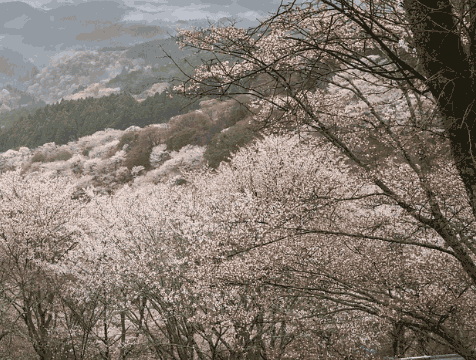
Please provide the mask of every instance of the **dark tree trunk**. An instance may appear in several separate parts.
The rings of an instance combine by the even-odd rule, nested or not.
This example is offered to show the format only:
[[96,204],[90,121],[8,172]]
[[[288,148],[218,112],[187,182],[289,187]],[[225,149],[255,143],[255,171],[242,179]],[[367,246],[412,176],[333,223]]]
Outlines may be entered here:
[[[465,187],[474,216],[476,217],[476,151],[476,136],[475,132],[476,114],[474,109],[476,94],[473,82],[472,62],[467,55],[460,34],[456,32],[457,26],[450,1],[416,0],[406,0],[403,2],[414,38],[416,49],[427,79],[427,83],[438,104],[438,108],[441,115],[445,132],[450,142],[451,152],[457,168]],[[468,252],[448,226],[446,222],[436,218],[434,227],[454,251],[460,263],[476,285],[476,267]]]
[[438,106],[443,120],[443,125],[450,141],[452,153],[458,170],[466,188],[473,212],[476,217],[476,151],[476,142],[475,125],[476,121],[475,102],[474,74],[471,70],[472,63],[465,51],[460,34],[456,32],[457,25],[453,15],[453,10],[449,0],[442,1],[426,0],[405,0],[404,4],[414,37],[416,49],[427,79],[427,84],[430,88],[433,95],[438,102]]
[[[406,11],[417,53],[426,77],[426,82],[436,100],[443,123],[444,130],[449,140],[452,154],[457,169],[465,187],[473,214],[476,218],[476,151],[476,137],[475,130],[476,118],[475,105],[476,95],[474,83],[474,64],[470,54],[475,41],[474,36],[469,41],[469,46],[464,45],[461,36],[457,31],[457,25],[451,2],[447,0],[440,1],[428,0],[404,0],[403,5]],[[467,248],[459,240],[447,222],[442,219],[436,218],[433,226],[454,251],[463,268],[476,285],[476,266],[472,260]],[[467,360],[476,359],[476,351],[472,350],[473,347],[458,341],[457,337],[449,336],[447,340],[459,354]],[[475,26],[473,17],[471,27]]]

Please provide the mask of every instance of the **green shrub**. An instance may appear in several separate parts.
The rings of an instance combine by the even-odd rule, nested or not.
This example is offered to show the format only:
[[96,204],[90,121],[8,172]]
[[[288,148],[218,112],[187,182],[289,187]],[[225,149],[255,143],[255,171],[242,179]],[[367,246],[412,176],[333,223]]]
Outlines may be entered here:
[[30,161],[31,163],[40,162],[44,163],[46,162],[65,161],[69,160],[72,156],[72,155],[69,151],[65,150],[60,150],[62,151],[55,152],[51,154],[47,154],[43,152],[38,152],[33,155]]
[[31,163],[40,162],[46,162],[47,157],[44,153],[40,152],[38,152],[34,154],[30,160]]
[[223,109],[220,121],[224,121],[226,125],[224,128],[227,128],[235,124],[239,121],[242,120],[250,115],[250,113],[247,107],[250,102],[250,98],[245,95],[235,97],[234,99],[225,102],[224,104],[227,108]]
[[142,166],[147,170],[151,169],[150,156],[153,147],[159,144],[164,137],[164,130],[156,127],[148,127],[135,132],[125,133],[121,138],[117,147],[121,150],[123,145],[127,144],[129,145],[126,151],[126,159],[124,165],[130,170],[135,166]]
[[53,153],[48,159],[49,162],[60,161],[65,161],[69,160],[72,156],[72,155],[69,151],[65,150],[61,150],[56,153]]
[[138,132],[134,131],[129,131],[131,132],[125,132],[121,137],[118,144],[116,146],[118,150],[122,150],[122,149],[126,144],[129,145],[136,140],[137,140],[138,136]]
[[139,136],[144,138],[144,140],[148,141],[152,146],[156,146],[163,142],[165,139],[167,131],[163,128],[161,128],[153,126],[148,126],[150,127],[143,128],[140,132]]
[[193,140],[196,136],[197,132],[195,129],[183,129],[175,132],[166,140],[167,150],[172,151],[179,151],[183,147],[193,142]]
[[187,180],[183,179],[184,178],[180,178],[174,181],[175,185],[179,185],[177,186],[183,185],[188,183]]
[[83,168],[81,162],[78,161],[78,162],[72,164],[72,172],[79,175],[83,173]]
[[147,170],[151,169],[150,160],[150,155],[152,148],[142,148],[139,144],[126,153],[126,159],[123,164],[130,170],[136,166],[143,166]]
[[215,135],[208,144],[207,148],[204,154],[204,157],[210,167],[217,168],[222,161],[229,161],[232,153],[236,152],[239,148],[251,142],[255,137],[259,137],[259,135],[255,130],[252,125],[249,124],[248,120],[244,120],[227,129],[225,132],[221,132]]
[[81,85],[73,91],[71,95],[73,95],[82,91],[86,89],[87,87],[83,85]]
[[177,151],[189,144],[202,146],[206,144],[211,137],[210,134],[210,130],[212,126],[212,122],[209,116],[201,112],[191,112],[178,117],[169,123],[170,129],[169,127],[168,137],[166,141],[167,150],[172,151]]
[[88,156],[90,151],[93,149],[91,148],[93,147],[89,146],[87,147],[82,151],[82,155],[86,157],[87,156]]

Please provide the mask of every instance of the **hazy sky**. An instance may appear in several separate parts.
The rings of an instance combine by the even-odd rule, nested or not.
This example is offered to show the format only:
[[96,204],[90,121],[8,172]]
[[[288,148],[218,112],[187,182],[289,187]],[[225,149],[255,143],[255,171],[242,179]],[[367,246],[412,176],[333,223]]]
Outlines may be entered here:
[[[258,24],[257,19],[265,17],[271,12],[275,12],[281,4],[281,0],[233,0],[229,1],[213,0],[60,0],[12,1],[0,0],[0,56],[11,57],[11,51],[22,55],[24,59],[40,67],[47,65],[50,57],[62,52],[74,49],[95,49],[112,46],[128,46],[145,41],[167,37],[178,26],[207,26],[209,20],[213,22],[227,18],[236,18],[238,27],[249,27]],[[7,49],[10,53],[2,55]]]
[[[121,20],[128,21],[128,20],[137,21],[146,21],[151,24],[158,24],[164,21],[170,22],[194,20],[204,20],[208,18],[215,20],[225,17],[238,17],[244,20],[243,26],[248,26],[258,18],[264,16],[269,12],[275,10],[280,5],[280,0],[234,0],[230,1],[212,0],[113,0],[117,3],[129,7]],[[62,5],[83,3],[90,1],[72,0],[67,1],[63,0],[39,0],[35,1],[22,1],[39,9],[50,10]],[[8,1],[0,0],[0,4]],[[106,18],[108,14],[104,14]]]

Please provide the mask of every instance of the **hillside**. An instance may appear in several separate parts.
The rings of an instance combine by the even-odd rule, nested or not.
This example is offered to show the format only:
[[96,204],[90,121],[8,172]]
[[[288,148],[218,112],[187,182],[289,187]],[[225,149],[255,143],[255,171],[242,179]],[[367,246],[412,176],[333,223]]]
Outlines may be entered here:
[[[46,106],[46,103],[40,100],[41,101],[32,100],[34,101],[29,102],[26,104],[22,104],[20,107],[13,110],[7,110],[7,109],[0,113],[0,131],[5,131],[10,128],[22,117],[26,117],[29,115],[34,115],[38,109]],[[3,89],[1,93],[3,95]],[[6,106],[2,104],[2,107]]]
[[[152,41],[130,47],[106,48],[96,51],[74,51],[57,58],[27,82],[27,92],[21,92],[10,85],[0,93],[7,109],[0,119],[0,172],[21,167],[25,173],[34,171],[57,172],[83,177],[86,184],[93,184],[106,191],[112,191],[122,184],[133,181],[155,182],[180,174],[180,169],[207,164],[215,168],[241,146],[250,142],[257,134],[249,122],[249,111],[240,104],[249,102],[248,96],[240,96],[236,100],[220,101],[211,98],[198,104],[170,90],[172,85],[186,78],[181,71],[190,72],[204,59],[190,50],[181,51],[172,39]],[[165,52],[174,59],[167,58]]]
[[[11,149],[0,154],[0,172],[22,168],[24,173],[35,172],[61,173],[73,177],[80,177],[84,186],[93,185],[105,192],[112,192],[126,183],[154,183],[179,178],[181,171],[206,164],[216,168],[221,161],[227,161],[231,153],[249,142],[258,135],[250,124],[249,112],[240,103],[245,103],[249,100],[245,95],[236,100],[223,101],[209,100],[200,102],[200,109],[172,117],[167,123],[153,123],[145,127],[131,126],[122,130],[108,128],[63,144],[50,142],[31,148],[23,146],[15,150]],[[74,101],[65,101],[58,105],[49,105],[41,110],[41,114],[52,114],[54,106],[65,109],[78,103]],[[88,103],[120,98],[120,94],[100,99],[90,99],[82,100]],[[138,108],[151,105],[154,98],[160,98],[159,94],[137,105]]]
[[58,103],[40,108],[33,114],[22,116],[11,126],[0,133],[0,151],[6,151],[10,149],[24,146],[32,148],[51,142],[61,145],[84,136],[90,135],[97,131],[109,128],[123,130],[131,126],[143,126],[155,123],[163,123],[168,121],[170,117],[181,114],[197,108],[196,103],[189,106],[189,100],[180,95],[167,95],[165,91],[157,91],[154,95],[139,103],[129,94],[125,93],[115,94],[96,98],[90,97],[73,100],[64,100]]
[[[54,141],[59,144],[67,142],[70,138],[58,138],[57,133],[61,133],[63,127],[72,125],[63,119],[62,125],[53,119],[49,119],[49,125],[41,122],[47,118],[40,113],[35,118],[35,112],[48,104],[53,106],[53,113],[57,113],[54,107],[57,102],[83,100],[87,98],[99,98],[126,93],[139,103],[156,94],[161,93],[178,82],[184,80],[186,76],[181,72],[191,73],[194,67],[201,63],[202,58],[191,50],[180,50],[174,39],[149,41],[129,47],[107,48],[91,51],[70,51],[54,58],[49,65],[24,82],[10,81],[0,91],[0,131],[3,131],[3,140],[0,139],[0,151],[5,151],[11,148],[22,146],[34,147],[46,142]],[[72,138],[84,136],[107,127],[123,129],[131,125],[143,126],[154,122],[163,122],[182,112],[171,110],[176,106],[182,108],[187,105],[183,100],[177,104],[176,98],[172,101],[160,101],[162,107],[167,106],[162,115],[156,101],[147,104],[132,116],[130,110],[123,113],[101,109],[101,102],[93,106],[101,117],[97,124],[89,127],[89,131],[72,132]],[[76,115],[74,121],[78,121],[79,114],[91,111],[80,107],[86,103],[81,101],[75,105],[69,104],[68,109],[73,108]],[[85,120],[80,120],[86,123],[91,123],[91,115]],[[121,104],[111,104],[112,107],[121,108]],[[13,132],[8,130],[15,125],[17,129]],[[123,120],[127,116],[136,120]],[[130,103],[131,107],[135,109],[137,104]],[[102,118],[107,112],[109,119]],[[192,106],[186,110],[190,111],[196,108]],[[42,135],[37,134],[41,128]],[[167,55],[173,56],[172,61]],[[181,67],[180,71],[175,63]],[[86,104],[91,107],[91,103]]]
[[[2,54],[7,50],[0,52],[0,90],[5,89],[11,93],[0,93],[1,108],[0,112],[10,111],[18,108],[23,104],[20,100],[22,94],[27,94],[32,97],[34,101],[43,101],[49,105],[63,100],[74,100],[90,96],[95,97],[107,96],[113,93],[130,92],[136,100],[141,101],[151,94],[146,93],[155,83],[170,83],[183,78],[183,74],[178,70],[170,59],[166,57],[166,53],[172,55],[174,59],[184,69],[191,72],[194,66],[199,65],[200,59],[192,50],[180,50],[173,39],[165,40],[154,40],[127,47],[105,48],[98,50],[83,50],[63,52],[52,58],[48,65],[40,70],[27,61],[14,60],[20,64],[16,67],[11,64],[12,54],[6,52],[3,58]],[[8,87],[15,89],[15,95]]]
[[36,66],[28,60],[24,59],[23,55],[18,52],[12,50],[8,48],[0,48],[0,74],[5,77],[0,80],[1,84],[7,82],[4,80],[12,80],[25,81],[29,80],[35,76],[39,72]]
[[[96,86],[97,94],[103,88],[105,83],[119,74],[124,69],[136,70],[140,68],[140,60],[126,58],[124,52],[75,51],[71,52],[51,61],[49,65],[41,70],[32,80],[26,82],[28,86],[27,91],[36,98],[44,101],[49,104],[54,103],[63,98],[67,100],[80,98],[82,95],[74,94],[76,90],[86,90],[95,84],[101,84]],[[119,89],[109,91],[109,93],[121,91]]]
[[[6,84],[0,92],[0,114],[9,112],[14,109],[19,109],[29,105],[42,104],[47,105],[43,101],[35,99],[35,97],[25,91],[23,91],[10,84]],[[1,114],[0,117],[0,125],[2,125],[2,119]]]
[[137,100],[146,98],[142,93],[157,83],[171,83],[184,79],[184,75],[165,54],[169,54],[185,72],[190,73],[201,61],[201,57],[197,56],[195,51],[187,50],[180,50],[174,39],[154,40],[128,47],[110,48],[104,48],[100,50],[72,51],[63,54],[54,59],[33,78],[25,82],[29,94],[50,104],[59,101],[60,99],[73,100],[89,96],[97,97],[127,91],[136,96]]

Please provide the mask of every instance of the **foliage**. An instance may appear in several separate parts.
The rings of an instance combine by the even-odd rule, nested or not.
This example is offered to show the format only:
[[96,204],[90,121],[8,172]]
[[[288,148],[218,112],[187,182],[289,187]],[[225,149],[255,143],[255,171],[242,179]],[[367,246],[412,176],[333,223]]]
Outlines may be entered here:
[[209,130],[212,124],[212,122],[208,115],[199,110],[200,111],[191,112],[172,119],[169,123],[168,137],[166,141],[167,146],[167,150],[173,151],[177,151],[186,145],[204,145],[208,142],[208,138],[210,135]]
[[169,130],[166,142],[168,151],[177,151],[186,145],[194,145],[203,146],[209,144],[212,138],[221,131],[232,126],[238,121],[246,117],[250,113],[245,104],[250,100],[246,97],[235,97],[237,98],[224,102],[214,102],[211,106],[203,105],[201,109],[172,119],[169,123]]
[[71,94],[72,95],[73,95],[82,91],[86,89],[87,87],[83,85],[80,85],[79,87],[74,90]]
[[46,162],[46,158],[47,158],[45,154],[41,152],[38,152],[32,156],[31,161],[32,163],[37,162]]
[[[55,142],[58,146],[107,128],[119,129],[123,130],[133,125],[142,127],[149,124],[166,122],[173,116],[184,113],[190,109],[186,109],[188,100],[180,95],[173,95],[172,100],[163,92],[147,99],[140,104],[128,94],[114,94],[100,98],[89,98],[69,101],[64,100],[60,103],[49,105],[25,116],[20,116],[11,127],[0,133],[0,151],[6,151],[11,148],[22,146],[33,148],[49,142]],[[199,106],[195,105],[191,109]]]
[[125,132],[121,137],[119,140],[119,143],[116,145],[118,150],[122,150],[125,145],[129,145],[138,138],[138,136],[137,132],[133,131],[129,131],[131,132]]
[[50,154],[43,152],[37,152],[31,157],[30,161],[31,163],[38,162],[47,162],[64,161],[69,160],[72,156],[72,155],[69,151],[65,150],[60,150]]
[[88,155],[92,148],[93,147],[89,146],[82,150],[82,152],[81,152],[83,156],[88,156]]
[[161,82],[160,79],[144,74],[144,70],[139,70],[128,72],[127,70],[123,69],[122,73],[118,75],[107,83],[106,87],[114,87],[121,86],[121,90],[133,94],[139,94],[156,83]]
[[[215,168],[189,170],[177,177],[153,185],[127,186],[106,196],[87,188],[81,195],[63,178],[29,179],[13,172],[1,177],[1,280],[9,307],[25,319],[29,340],[42,358],[64,357],[67,345],[91,357],[124,359],[135,354],[162,359],[371,359],[454,352],[469,360],[476,359],[476,282],[475,175],[472,98],[474,20],[470,1],[328,1],[281,5],[276,14],[255,28],[215,27],[198,31],[182,30],[184,44],[234,58],[223,62],[219,56],[195,70],[194,77],[177,89],[193,97],[249,94],[253,118],[262,135]],[[204,152],[202,145],[212,143],[208,156],[215,160],[239,141],[247,141],[246,111],[236,111],[236,123],[224,133],[216,112],[222,104],[207,100],[201,110],[172,118],[167,131],[151,128],[93,138],[95,156],[113,145],[130,163],[114,171],[126,181],[150,165],[150,157],[159,168],[152,171],[159,177],[161,169]],[[110,162],[97,156],[84,162],[84,172],[106,175]],[[165,144],[170,151],[180,150],[178,156],[161,162]],[[53,328],[48,316],[59,320]]]
[[151,166],[150,161],[150,155],[154,146],[158,145],[164,139],[164,131],[156,127],[148,127],[137,131],[133,131],[124,133],[116,147],[117,151],[123,149],[124,145],[128,146],[125,148],[126,154],[124,165],[130,170],[135,166],[143,166],[145,170],[149,170]]
[[227,130],[216,134],[214,136],[210,141],[204,154],[204,156],[207,161],[209,166],[216,169],[222,161],[229,161],[232,154],[242,147],[246,145],[255,138],[257,134],[249,123],[250,120],[244,120],[226,129]]
[[[323,302],[329,313],[360,312],[371,321],[393,326],[392,355],[418,354],[421,349],[405,336],[429,338],[433,344],[440,343],[467,359],[476,359],[474,317],[466,315],[473,312],[476,275],[474,215],[476,211],[475,161],[472,152],[475,142],[472,132],[476,117],[472,110],[474,66],[473,4],[469,1],[322,1],[282,4],[276,13],[256,27],[247,30],[229,26],[182,31],[182,45],[215,53],[234,56],[234,60],[203,64],[188,81],[175,88],[193,96],[233,94],[232,85],[255,98],[256,119],[268,133],[295,134],[322,140],[325,154],[336,152],[343,156],[330,179],[308,178],[307,183],[286,186],[289,192],[308,186],[323,187],[323,193],[296,194],[291,198],[279,191],[281,173],[262,162],[263,176],[257,179],[242,166],[240,170],[255,180],[244,188],[246,208],[235,219],[245,228],[232,237],[229,232],[216,244],[224,244],[225,254],[251,254],[246,263],[225,265],[229,282],[243,285],[259,283],[293,290],[297,297],[311,296]],[[287,243],[287,237],[312,242],[300,249],[314,249],[309,255],[298,249],[295,259],[286,257],[293,253],[293,243]],[[250,87],[250,79],[264,75],[258,88]],[[268,248],[271,261],[268,266],[262,259]],[[311,87],[308,78],[320,79],[321,84]],[[309,208],[298,214],[301,198]],[[336,253],[320,244],[333,243]],[[307,256],[317,262],[315,266],[305,260]],[[301,284],[293,274],[303,274]],[[275,191],[279,204],[272,206]],[[291,177],[282,183],[294,184]],[[274,184],[262,188],[273,178]],[[353,331],[365,331],[356,325]],[[263,200],[263,207],[254,204]]]
[[0,130],[5,131],[11,127],[12,127],[14,123],[18,121],[21,117],[25,118],[29,115],[35,114],[38,109],[47,105],[43,101],[39,101],[34,103],[33,105],[27,105],[23,107],[6,112],[0,114]]
[[18,171],[4,173],[0,178],[1,187],[0,198],[1,205],[0,209],[0,245],[1,249],[0,264],[0,277],[2,292],[2,302],[7,305],[9,310],[15,312],[25,325],[25,333],[18,334],[29,340],[39,358],[46,359],[64,358],[69,350],[68,345],[75,347],[77,343],[69,336],[68,331],[72,331],[68,324],[68,317],[73,315],[63,307],[68,305],[60,301],[68,298],[67,294],[62,293],[62,287],[66,280],[58,267],[63,259],[75,246],[81,237],[81,231],[72,222],[81,209],[80,202],[70,199],[75,185],[65,178],[31,177],[22,177]]

